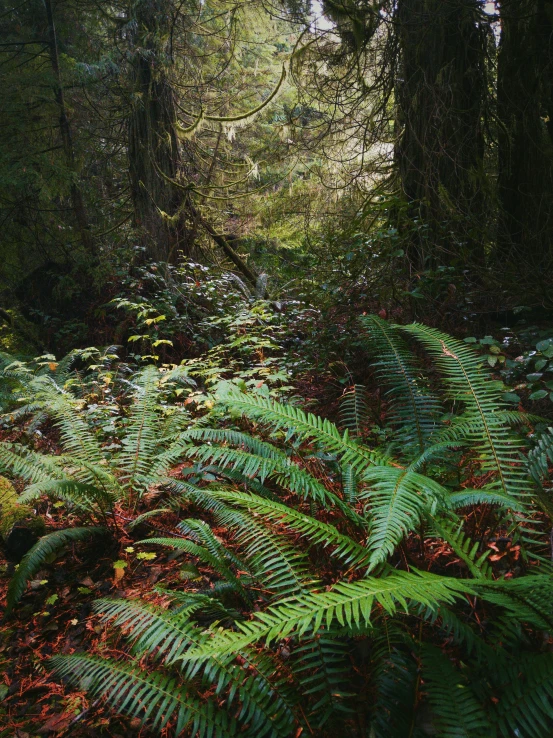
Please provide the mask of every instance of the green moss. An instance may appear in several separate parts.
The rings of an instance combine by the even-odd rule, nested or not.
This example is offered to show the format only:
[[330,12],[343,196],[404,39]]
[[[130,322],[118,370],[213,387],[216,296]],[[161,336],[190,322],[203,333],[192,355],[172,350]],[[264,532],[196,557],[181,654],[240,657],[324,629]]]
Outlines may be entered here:
[[1,507],[9,504],[14,505],[17,501],[17,493],[13,485],[9,480],[4,477],[0,476],[0,515],[1,513]]
[[7,538],[15,523],[24,522],[26,526],[38,536],[43,535],[45,528],[45,524],[43,519],[35,513],[31,507],[17,502],[17,493],[11,482],[4,477],[0,477],[0,538]]

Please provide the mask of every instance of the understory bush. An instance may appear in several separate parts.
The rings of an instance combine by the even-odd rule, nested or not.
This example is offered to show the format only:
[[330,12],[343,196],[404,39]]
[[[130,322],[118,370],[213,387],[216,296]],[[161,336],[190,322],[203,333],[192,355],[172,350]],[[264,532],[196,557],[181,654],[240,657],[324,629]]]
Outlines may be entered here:
[[[192,422],[183,408],[161,424],[158,369],[147,369],[134,380],[134,393],[115,435],[122,434],[117,448],[99,445],[95,434],[78,423],[73,400],[56,388],[36,392],[58,424],[68,456],[48,457],[4,444],[0,458],[1,469],[30,480],[22,501],[47,492],[105,514],[108,527],[110,506],[98,507],[115,496],[131,510],[153,485],[159,492],[149,512],[164,504],[183,511],[174,537],[154,535],[140,544],[182,551],[193,567],[207,567],[212,574],[210,587],[156,588],[165,605],[156,606],[140,600],[102,598],[95,603],[95,612],[130,640],[127,656],[114,660],[80,653],[54,656],[50,664],[57,676],[155,729],[194,736],[251,736],[346,735],[379,738],[439,736],[547,738],[553,727],[553,655],[549,646],[553,593],[549,533],[552,515],[549,468],[553,458],[553,431],[533,432],[540,419],[512,409],[502,398],[506,387],[490,377],[488,364],[470,345],[423,325],[394,326],[376,316],[365,316],[360,323],[383,399],[376,424],[370,391],[356,385],[342,399],[342,427],[287,402],[275,400],[266,390],[249,391],[235,382],[220,383],[210,412]],[[168,471],[179,461],[178,474]]]

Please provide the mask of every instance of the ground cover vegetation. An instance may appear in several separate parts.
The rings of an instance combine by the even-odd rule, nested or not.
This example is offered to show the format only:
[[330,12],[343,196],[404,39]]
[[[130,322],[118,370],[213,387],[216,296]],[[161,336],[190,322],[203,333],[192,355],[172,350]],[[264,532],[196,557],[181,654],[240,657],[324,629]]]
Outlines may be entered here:
[[226,736],[394,738],[548,738],[553,732],[553,326],[551,296],[553,185],[553,4],[548,0],[324,0],[320,3],[133,0],[99,3],[88,0],[0,0],[0,122],[0,600],[0,736]]

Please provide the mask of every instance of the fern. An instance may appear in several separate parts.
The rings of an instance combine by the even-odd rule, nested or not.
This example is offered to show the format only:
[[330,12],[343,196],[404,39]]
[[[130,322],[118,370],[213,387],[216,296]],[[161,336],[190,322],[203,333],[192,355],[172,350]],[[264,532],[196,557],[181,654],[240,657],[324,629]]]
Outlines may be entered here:
[[553,464],[553,428],[548,428],[547,431],[539,436],[534,446],[530,451],[528,455],[528,467],[531,475],[535,482],[541,486],[545,481],[549,479],[549,466]]
[[350,431],[351,435],[357,438],[362,438],[366,427],[369,423],[369,418],[368,399],[364,385],[354,385],[351,389],[342,396],[340,404],[340,413],[342,425]]
[[245,600],[249,603],[249,598],[241,582],[234,574],[230,568],[224,556],[218,555],[201,546],[190,541],[176,538],[152,538],[137,542],[138,544],[159,545],[171,547],[189,554],[198,558],[204,563],[210,566],[227,580]]
[[313,441],[319,443],[327,452],[339,455],[343,464],[350,464],[357,469],[363,469],[374,464],[385,464],[389,461],[385,455],[359,444],[350,437],[347,430],[342,434],[335,425],[326,419],[320,418],[310,413],[305,413],[299,408],[292,405],[285,405],[258,395],[250,395],[232,391],[228,391],[219,397],[222,403],[250,418],[272,428],[273,432],[283,429],[287,431],[289,437],[295,436],[302,441]]
[[45,494],[76,504],[83,510],[93,513],[98,509],[102,514],[106,511],[111,511],[116,498],[112,490],[68,479],[39,482],[28,486],[19,498],[22,503],[36,499]]
[[380,383],[387,388],[387,396],[390,400],[390,409],[388,415],[389,422],[397,431],[397,440],[409,450],[414,446],[422,454],[437,425],[437,420],[441,412],[440,403],[425,385],[420,365],[416,361],[396,328],[373,314],[360,318],[366,335],[370,351],[374,354],[377,360],[375,364],[377,377]]
[[25,555],[19,565],[8,586],[6,607],[4,615],[8,616],[24,593],[27,583],[31,578],[44,564],[48,557],[55,553],[69,543],[86,539],[92,536],[106,534],[106,529],[100,527],[94,528],[88,527],[86,528],[71,528],[53,532],[42,537]]
[[282,524],[289,530],[299,533],[306,539],[314,543],[333,547],[332,555],[338,558],[349,567],[359,568],[368,564],[369,554],[367,549],[348,536],[342,534],[333,526],[306,515],[290,507],[246,493],[217,491],[213,493],[216,498],[254,513],[270,523]]
[[[234,658],[216,659],[202,665],[190,664],[183,673],[181,682],[191,688],[200,671],[202,681],[206,686],[213,685],[217,696],[225,695],[228,706],[232,706],[239,695],[241,706],[236,719],[242,723],[249,723],[251,732],[258,731],[258,735],[266,735],[287,737],[294,720],[294,702],[286,678],[278,675],[278,666],[267,655],[245,650],[240,653],[241,665],[233,662]],[[143,658],[146,654],[167,666],[176,665],[180,657],[191,644],[200,644],[206,639],[201,629],[191,624],[187,619],[195,607],[183,611],[169,612],[137,602],[110,600],[99,600],[94,608],[102,614],[104,620],[113,620],[114,625],[126,630],[134,643],[134,651]],[[250,673],[245,675],[244,666],[250,667]],[[134,714],[139,710],[137,704]]]
[[350,506],[355,507],[358,500],[359,486],[359,479],[354,468],[350,465],[346,465],[342,471],[342,482],[344,499]]
[[501,399],[504,389],[501,383],[492,380],[482,366],[482,358],[465,344],[435,329],[414,323],[401,329],[417,338],[429,352],[444,375],[447,395],[455,404],[461,403],[465,411],[466,435],[478,454],[483,472],[493,472],[496,477],[494,482],[488,486],[492,492],[498,488],[504,494],[520,500],[528,496],[529,490],[526,470],[522,460],[523,443],[514,437],[499,413],[506,406]]
[[323,625],[327,628],[336,625],[353,627],[370,626],[373,609],[377,605],[390,615],[407,607],[408,601],[430,607],[443,603],[451,603],[463,594],[476,594],[471,582],[424,573],[394,572],[383,578],[367,578],[354,582],[339,582],[329,591],[307,593],[295,598],[290,598],[256,615],[254,619],[245,623],[237,623],[237,632],[217,632],[202,648],[192,649],[183,657],[184,661],[210,658],[214,655],[220,656],[263,640],[267,645],[276,639],[282,639],[294,633],[300,636],[309,631],[316,634]]
[[507,738],[514,734],[525,738],[550,738],[553,725],[553,658],[551,653],[535,655],[519,655],[515,664],[506,661],[496,665],[500,668],[494,672],[494,680],[496,689],[496,702],[492,702],[490,721],[495,731],[491,734]]
[[[534,505],[543,490],[550,459],[547,436],[525,462],[526,443],[516,434],[529,417],[509,411],[501,402],[502,387],[492,381],[468,346],[425,326],[397,327],[370,316],[363,321],[377,376],[386,393],[385,436],[399,458],[361,441],[382,435],[380,426],[373,433],[361,386],[346,395],[342,407],[345,430],[298,407],[224,385],[212,411],[196,421],[180,406],[164,405],[168,386],[183,380],[178,371],[161,373],[151,366],[124,383],[124,406],[116,422],[120,449],[104,447],[70,386],[26,377],[26,387],[37,388],[62,432],[63,455],[49,458],[15,445],[0,444],[0,466],[29,481],[22,500],[46,494],[65,498],[92,517],[137,504],[151,486],[161,494],[163,508],[143,511],[136,524],[160,512],[185,508],[187,517],[177,524],[178,537],[158,536],[139,543],[178,549],[210,570],[210,584],[175,592],[157,587],[169,609],[129,600],[99,600],[94,610],[129,639],[128,655],[115,661],[80,656],[55,657],[57,674],[156,730],[172,728],[190,735],[284,738],[298,734],[333,735],[338,731],[375,738],[418,738],[428,733],[471,738],[546,735],[551,722],[550,660],[539,653],[540,632],[553,630],[553,589],[550,564],[542,556],[545,540]],[[405,333],[418,339],[432,356],[443,382],[448,421],[422,367],[402,337]],[[502,565],[490,560],[488,543],[498,535],[525,546],[524,554],[506,579]],[[426,558],[430,572],[411,568],[424,548],[424,536],[442,539],[441,556]],[[19,598],[34,566],[24,561],[12,584]],[[455,560],[467,567],[467,580],[442,575]],[[459,513],[482,504],[482,514],[470,510],[470,526]],[[228,426],[240,416],[251,433]],[[36,545],[48,549],[47,536]],[[79,438],[69,441],[70,427]],[[96,455],[85,455],[92,443]],[[531,569],[526,550],[535,558]]]
[[435,726],[443,738],[470,738],[476,735],[490,735],[491,726],[481,702],[473,692],[470,683],[455,668],[449,659],[438,648],[425,644],[422,653],[422,673],[435,718]]
[[134,378],[135,395],[129,411],[128,422],[121,452],[119,458],[119,463],[122,473],[122,481],[131,492],[140,492],[147,488],[152,460],[158,448],[158,435],[156,431],[158,408],[158,393],[159,373],[155,367],[147,367]]
[[473,543],[469,537],[462,530],[462,522],[449,520],[445,518],[431,517],[431,524],[435,535],[448,543],[456,554],[465,564],[472,575],[477,578],[483,577],[487,578],[491,578],[491,571],[486,559],[491,552],[490,548],[477,558],[477,554],[479,547],[479,542]]
[[96,440],[79,410],[82,404],[48,377],[39,377],[33,382],[32,389],[48,413],[53,417],[60,432],[64,449],[77,460],[98,466],[104,463],[104,457]]
[[304,639],[294,650],[294,662],[292,666],[293,673],[300,684],[302,693],[306,698],[314,700],[311,709],[312,721],[318,729],[323,728],[332,716],[343,720],[350,716],[353,711],[348,702],[354,695],[351,691],[350,656],[348,642],[327,633]]
[[55,673],[67,681],[81,688],[86,685],[86,689],[94,696],[104,697],[120,712],[140,719],[142,723],[151,722],[153,729],[162,730],[172,718],[175,722],[175,732],[178,736],[187,728],[198,738],[218,736],[225,738],[236,735],[236,723],[223,711],[219,710],[216,701],[195,695],[183,687],[175,678],[156,671],[145,673],[140,667],[81,655],[74,655],[69,657],[55,656],[51,661]]
[[411,470],[392,467],[376,467],[365,471],[363,479],[370,487],[359,495],[359,499],[367,501],[365,513],[370,522],[369,549],[371,553],[370,563],[372,567],[386,560],[403,538],[418,526],[428,510],[444,504],[448,493],[439,483],[432,479]]

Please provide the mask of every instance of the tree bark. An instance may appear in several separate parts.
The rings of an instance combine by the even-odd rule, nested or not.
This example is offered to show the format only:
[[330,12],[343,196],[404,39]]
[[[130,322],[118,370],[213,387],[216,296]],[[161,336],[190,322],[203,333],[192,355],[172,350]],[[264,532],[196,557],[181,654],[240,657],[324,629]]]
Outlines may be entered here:
[[171,4],[164,0],[136,0],[132,6],[132,18],[136,29],[131,40],[132,90],[131,108],[128,126],[128,155],[135,224],[142,232],[142,239],[147,258],[159,261],[166,261],[177,256],[181,231],[179,222],[171,223],[162,217],[160,210],[172,217],[177,212],[181,198],[168,179],[176,179],[180,160],[178,140],[176,132],[176,110],[174,94],[167,72],[169,61],[167,42],[168,32],[171,20],[169,13]]
[[59,63],[58,44],[51,0],[44,0],[48,25],[48,44],[50,61],[55,80],[55,97],[59,112],[59,126],[66,163],[72,178],[70,187],[71,201],[81,241],[87,253],[92,254],[95,248],[81,190],[78,184],[73,141],[71,127],[65,104],[63,87]]
[[396,18],[400,57],[396,85],[397,118],[399,137],[395,152],[401,187],[409,209],[410,219],[417,218],[425,225],[425,231],[412,239],[409,256],[412,266],[417,270],[463,258],[465,250],[476,251],[482,248],[477,233],[483,210],[483,166],[484,154],[483,107],[487,91],[485,68],[487,33],[482,23],[480,3],[474,0],[398,0]]
[[498,112],[499,122],[498,193],[500,205],[498,245],[498,257],[509,262],[528,263],[535,269],[546,265],[553,254],[553,2],[549,0],[503,0],[500,11],[502,30],[498,63]]

